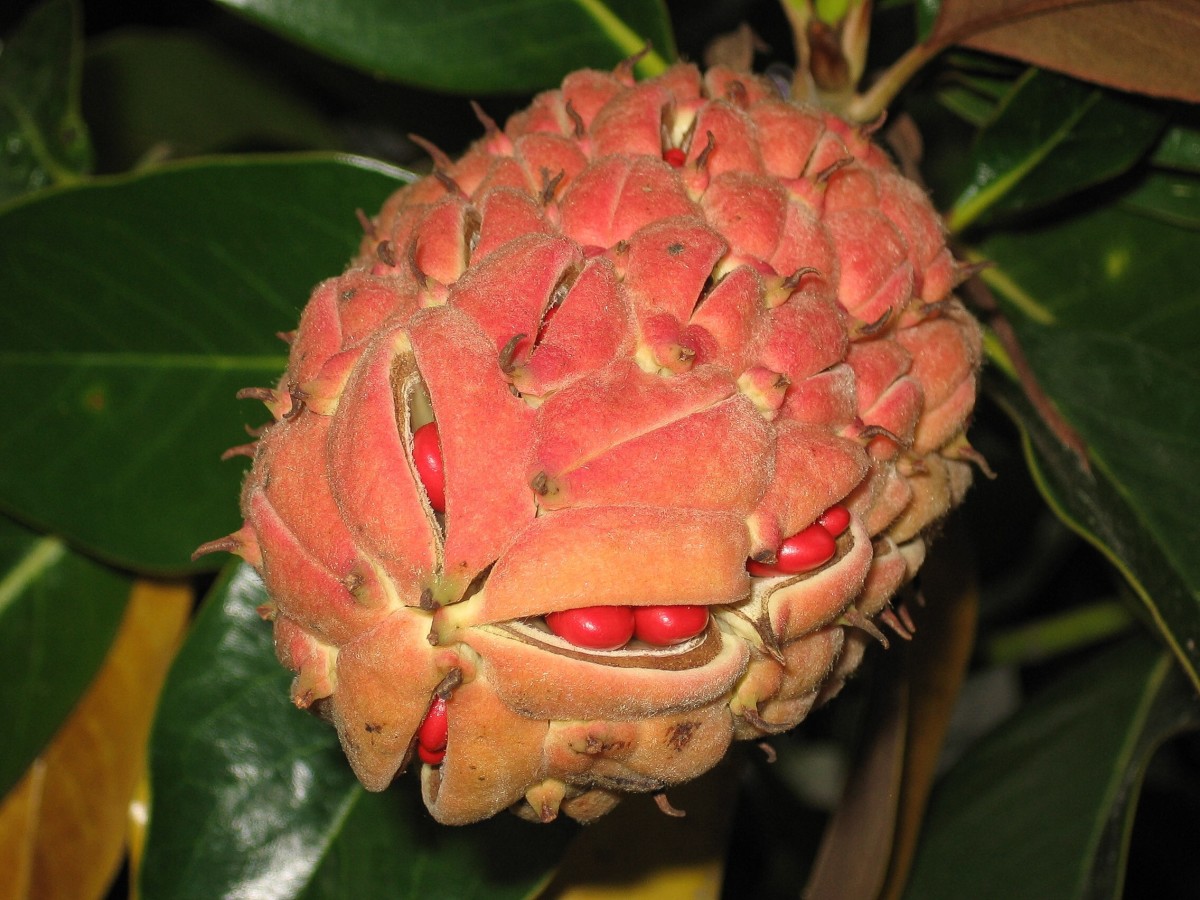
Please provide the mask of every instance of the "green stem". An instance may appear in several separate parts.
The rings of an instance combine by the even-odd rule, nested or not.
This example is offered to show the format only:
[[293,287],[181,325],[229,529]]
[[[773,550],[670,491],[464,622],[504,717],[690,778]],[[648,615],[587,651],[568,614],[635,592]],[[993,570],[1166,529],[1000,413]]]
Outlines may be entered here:
[[1124,605],[1115,600],[1098,602],[1085,607],[1047,618],[998,634],[987,643],[987,656],[992,663],[1005,665],[1035,662],[1088,646],[1123,632],[1135,621]]
[[[946,227],[951,234],[960,233],[1006,194],[1045,159],[1057,146],[1069,137],[1075,126],[1102,96],[1097,90],[1085,101],[1078,106],[1044,142],[1019,165],[1013,167],[998,177],[982,185],[973,185],[964,192],[946,217]],[[1012,95],[999,106],[993,117],[994,121]]]
[[39,164],[51,177],[55,185],[66,186],[82,182],[84,178],[55,159],[33,117],[19,100],[10,92],[5,92],[4,96],[5,104],[16,119],[21,135],[28,141],[29,147]]
[[24,593],[27,589],[65,556],[67,551],[65,545],[60,539],[52,537],[43,537],[34,543],[19,562],[9,570],[5,577],[0,581],[0,614],[18,596]]
[[887,108],[912,77],[942,49],[941,45],[922,43],[914,46],[892,64],[867,92],[857,95],[848,105],[844,111],[847,117],[856,122],[869,122],[878,118]]
[[654,49],[649,47],[647,40],[632,29],[621,19],[612,12],[608,5],[598,0],[575,0],[578,4],[600,27],[627,56],[631,57],[642,54],[634,68],[644,77],[659,75],[669,67],[668,61]]

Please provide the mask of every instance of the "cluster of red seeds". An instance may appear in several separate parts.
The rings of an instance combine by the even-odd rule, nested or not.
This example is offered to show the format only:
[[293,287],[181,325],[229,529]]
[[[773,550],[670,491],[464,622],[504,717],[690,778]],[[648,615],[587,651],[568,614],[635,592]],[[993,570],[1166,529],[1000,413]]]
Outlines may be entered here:
[[[551,632],[575,645],[592,650],[608,651],[621,649],[635,639],[651,646],[666,647],[686,642],[705,631],[709,621],[709,610],[701,605],[674,605],[670,606],[594,606],[568,609],[547,614],[543,619]],[[773,563],[747,559],[747,572],[757,577],[773,577],[800,574],[820,568],[836,555],[836,540],[850,525],[850,513],[844,506],[836,505],[826,510],[813,524],[782,541]],[[429,422],[415,430],[413,437],[413,455],[417,473],[435,511],[445,512],[444,470],[436,423]],[[445,747],[428,748],[422,738],[420,745],[423,759],[441,752]],[[425,722],[437,714],[444,720],[444,701],[438,709],[436,702]]]

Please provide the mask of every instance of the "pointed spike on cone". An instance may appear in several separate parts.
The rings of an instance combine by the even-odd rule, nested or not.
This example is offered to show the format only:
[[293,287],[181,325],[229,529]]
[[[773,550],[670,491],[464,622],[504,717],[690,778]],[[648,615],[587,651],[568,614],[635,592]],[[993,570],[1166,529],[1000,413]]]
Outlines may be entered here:
[[359,223],[365,237],[370,238],[374,238],[376,234],[375,224],[366,214],[361,208],[356,208],[355,212],[356,218]]
[[865,632],[878,641],[886,650],[891,646],[881,630],[869,619],[854,607],[849,607],[842,615],[840,622],[844,625],[857,628]]
[[897,636],[906,641],[911,641],[913,637],[913,632],[909,629],[892,608],[885,608],[878,616],[880,620],[894,631]]
[[952,442],[942,451],[942,455],[949,459],[957,460],[974,464],[987,479],[994,480],[998,477],[996,473],[990,466],[985,457],[968,442],[964,434]]
[[675,807],[669,802],[665,792],[659,792],[654,795],[654,799],[657,806],[665,815],[676,818],[681,818],[686,816],[686,812]]
[[491,118],[477,101],[471,100],[469,104],[475,116],[484,128],[489,138],[500,131],[495,120]]
[[850,329],[850,337],[852,341],[874,337],[883,331],[888,325],[893,315],[893,310],[890,306],[875,321],[868,323],[855,322]]
[[411,141],[427,153],[433,161],[436,169],[443,170],[453,167],[453,160],[443,151],[431,141],[419,135],[410,133],[407,136]]
[[247,387],[237,391],[235,395],[235,399],[253,399],[269,404],[277,401],[277,392],[273,389],[261,387]]
[[573,131],[575,139],[581,139],[585,136],[587,129],[582,117],[574,106],[573,101],[568,100],[565,105],[565,110],[572,123]]
[[256,453],[257,441],[231,447],[224,451],[220,457],[221,461],[227,461],[236,457],[241,456],[253,459]]
[[621,61],[614,69],[613,73],[617,78],[626,82],[631,86],[635,79],[634,70],[638,63],[644,58],[651,53],[653,48],[651,42],[647,41],[645,45],[637,52]]
[[846,156],[835,160],[824,168],[819,171],[813,176],[813,180],[820,184],[825,184],[838,171],[852,164],[855,159],[851,156]]
[[877,438],[884,438],[895,444],[897,448],[904,450],[908,448],[909,443],[885,427],[878,425],[866,425],[853,436],[865,447]]
[[954,272],[952,283],[952,287],[956,288],[987,269],[994,267],[995,263],[990,260],[982,260],[971,263],[960,263],[956,265]]
[[261,553],[257,539],[251,527],[247,524],[240,529],[224,537],[207,542],[196,549],[190,557],[194,561],[210,553],[225,552],[237,555],[247,562],[256,567],[261,567],[262,561]]
[[888,118],[888,114],[887,110],[883,110],[873,119],[867,122],[860,123],[856,129],[861,138],[865,140],[870,138],[881,130],[886,123]]
[[764,755],[768,764],[774,764],[777,760],[777,753],[772,745],[766,741],[760,741],[757,745]]

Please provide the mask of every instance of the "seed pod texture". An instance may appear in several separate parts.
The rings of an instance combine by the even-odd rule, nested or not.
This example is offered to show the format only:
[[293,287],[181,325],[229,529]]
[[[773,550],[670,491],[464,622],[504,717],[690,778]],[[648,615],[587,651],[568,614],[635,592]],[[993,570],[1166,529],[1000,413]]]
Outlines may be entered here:
[[597,818],[629,792],[657,792],[709,770],[735,741],[786,732],[842,687],[895,593],[921,566],[930,529],[962,496],[972,479],[964,428],[975,398],[980,346],[978,327],[951,292],[961,271],[946,248],[942,226],[920,187],[902,177],[860,126],[780,98],[772,84],[747,75],[680,65],[638,84],[628,72],[578,71],[500,128],[485,119],[485,134],[457,162],[435,153],[435,173],[397,191],[368,225],[359,255],[344,273],[317,286],[293,336],[287,373],[264,397],[275,419],[258,440],[242,496],[245,527],[203,549],[234,549],[263,574],[279,659],[295,672],[293,701],[330,719],[362,784],[381,791],[405,768],[417,768],[426,805],[441,823],[470,823],[509,808],[533,820]]

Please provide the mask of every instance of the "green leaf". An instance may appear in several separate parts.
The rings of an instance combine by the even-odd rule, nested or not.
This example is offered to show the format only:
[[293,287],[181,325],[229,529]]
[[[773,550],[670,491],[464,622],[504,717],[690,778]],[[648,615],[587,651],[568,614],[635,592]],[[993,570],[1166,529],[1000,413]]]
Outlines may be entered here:
[[138,28],[107,34],[88,49],[82,97],[99,163],[108,172],[128,169],[149,155],[177,157],[244,149],[336,149],[339,139],[311,103],[267,67],[250,63],[201,33]]
[[995,106],[994,101],[963,85],[950,85],[938,92],[937,99],[944,107],[971,125],[978,127],[984,125],[993,114]]
[[0,204],[25,192],[76,181],[90,167],[91,153],[86,127],[78,109],[78,96],[81,38],[75,3],[70,0],[48,0],[30,13],[10,38],[0,44]]
[[477,825],[450,827],[437,825],[423,808],[415,775],[406,775],[394,788],[383,794],[370,794],[357,787],[356,801],[301,897],[305,900],[354,900],[362,897],[425,900],[507,900],[530,896],[552,873],[576,828],[566,822],[543,825],[526,822],[506,813]]
[[1200,174],[1200,128],[1183,125],[1174,125],[1167,130],[1155,151],[1152,160],[1153,164],[1159,167]]
[[917,28],[917,41],[925,41],[932,32],[941,7],[941,0],[914,0]]
[[0,797],[6,795],[61,725],[99,669],[120,623],[132,585],[131,579],[104,568],[69,550],[60,538],[38,535],[0,516],[0,684],[5,685],[4,740],[0,742]]
[[1000,103],[994,119],[983,128],[972,152],[972,175],[948,215],[948,227],[959,232],[985,214],[1011,213],[1040,207],[1123,173],[1140,160],[1157,140],[1165,120],[1163,114],[1146,103],[1069,78],[1031,69]]
[[1181,228],[1200,229],[1200,176],[1170,171],[1156,170],[1147,174],[1136,188],[1122,196],[1121,205],[1127,209],[1160,219],[1164,222]]
[[389,792],[368,796],[350,772],[333,727],[294,708],[288,701],[289,676],[273,657],[271,630],[255,611],[267,597],[253,569],[243,565],[229,568],[205,604],[169,676],[150,742],[151,813],[139,895],[147,900],[249,896],[260,898],[500,898],[525,896],[545,878],[572,830],[565,827],[540,827],[505,815],[478,826],[450,829],[435,824],[422,807],[416,777],[405,774]]
[[238,388],[273,384],[285,365],[286,351],[274,334],[294,327],[313,284],[342,270],[361,236],[354,208],[375,209],[398,184],[397,173],[345,157],[315,157],[206,160],[35,196],[0,215],[0,381],[7,385],[7,425],[0,434],[0,504],[20,518],[65,535],[98,555],[141,569],[164,572],[185,571],[194,546],[238,527],[237,498],[242,466],[218,462],[223,449],[246,441],[244,426],[264,423],[263,408],[233,399]]
[[[1169,642],[1200,684],[1200,559],[1194,551],[1200,544],[1200,483],[1192,475],[1200,452],[1200,321],[1200,262],[1194,233],[1112,207],[1023,232],[996,236],[981,248],[997,265],[984,277],[1006,309],[1039,382],[1088,444],[1094,478],[1053,457],[1055,444],[1039,445],[1038,460],[1056,472],[1050,491],[1079,529],[1113,559],[1139,592]],[[1041,426],[1033,413],[1021,413],[1027,430]]]
[[1129,833],[1143,771],[1153,751],[1164,739],[1184,727],[1200,724],[1200,709],[1170,659],[1142,635],[1107,649],[1049,688],[961,758],[933,796],[906,897],[923,900],[970,897],[974,900],[1028,896],[1044,900],[1120,895]]
[[657,74],[675,55],[674,44],[664,4],[659,0],[524,0],[463,0],[442,4],[419,0],[218,0],[255,21],[321,53],[374,74],[438,90],[472,93],[527,92],[554,86],[568,72],[581,67],[609,68],[651,46],[636,69],[643,75]]

